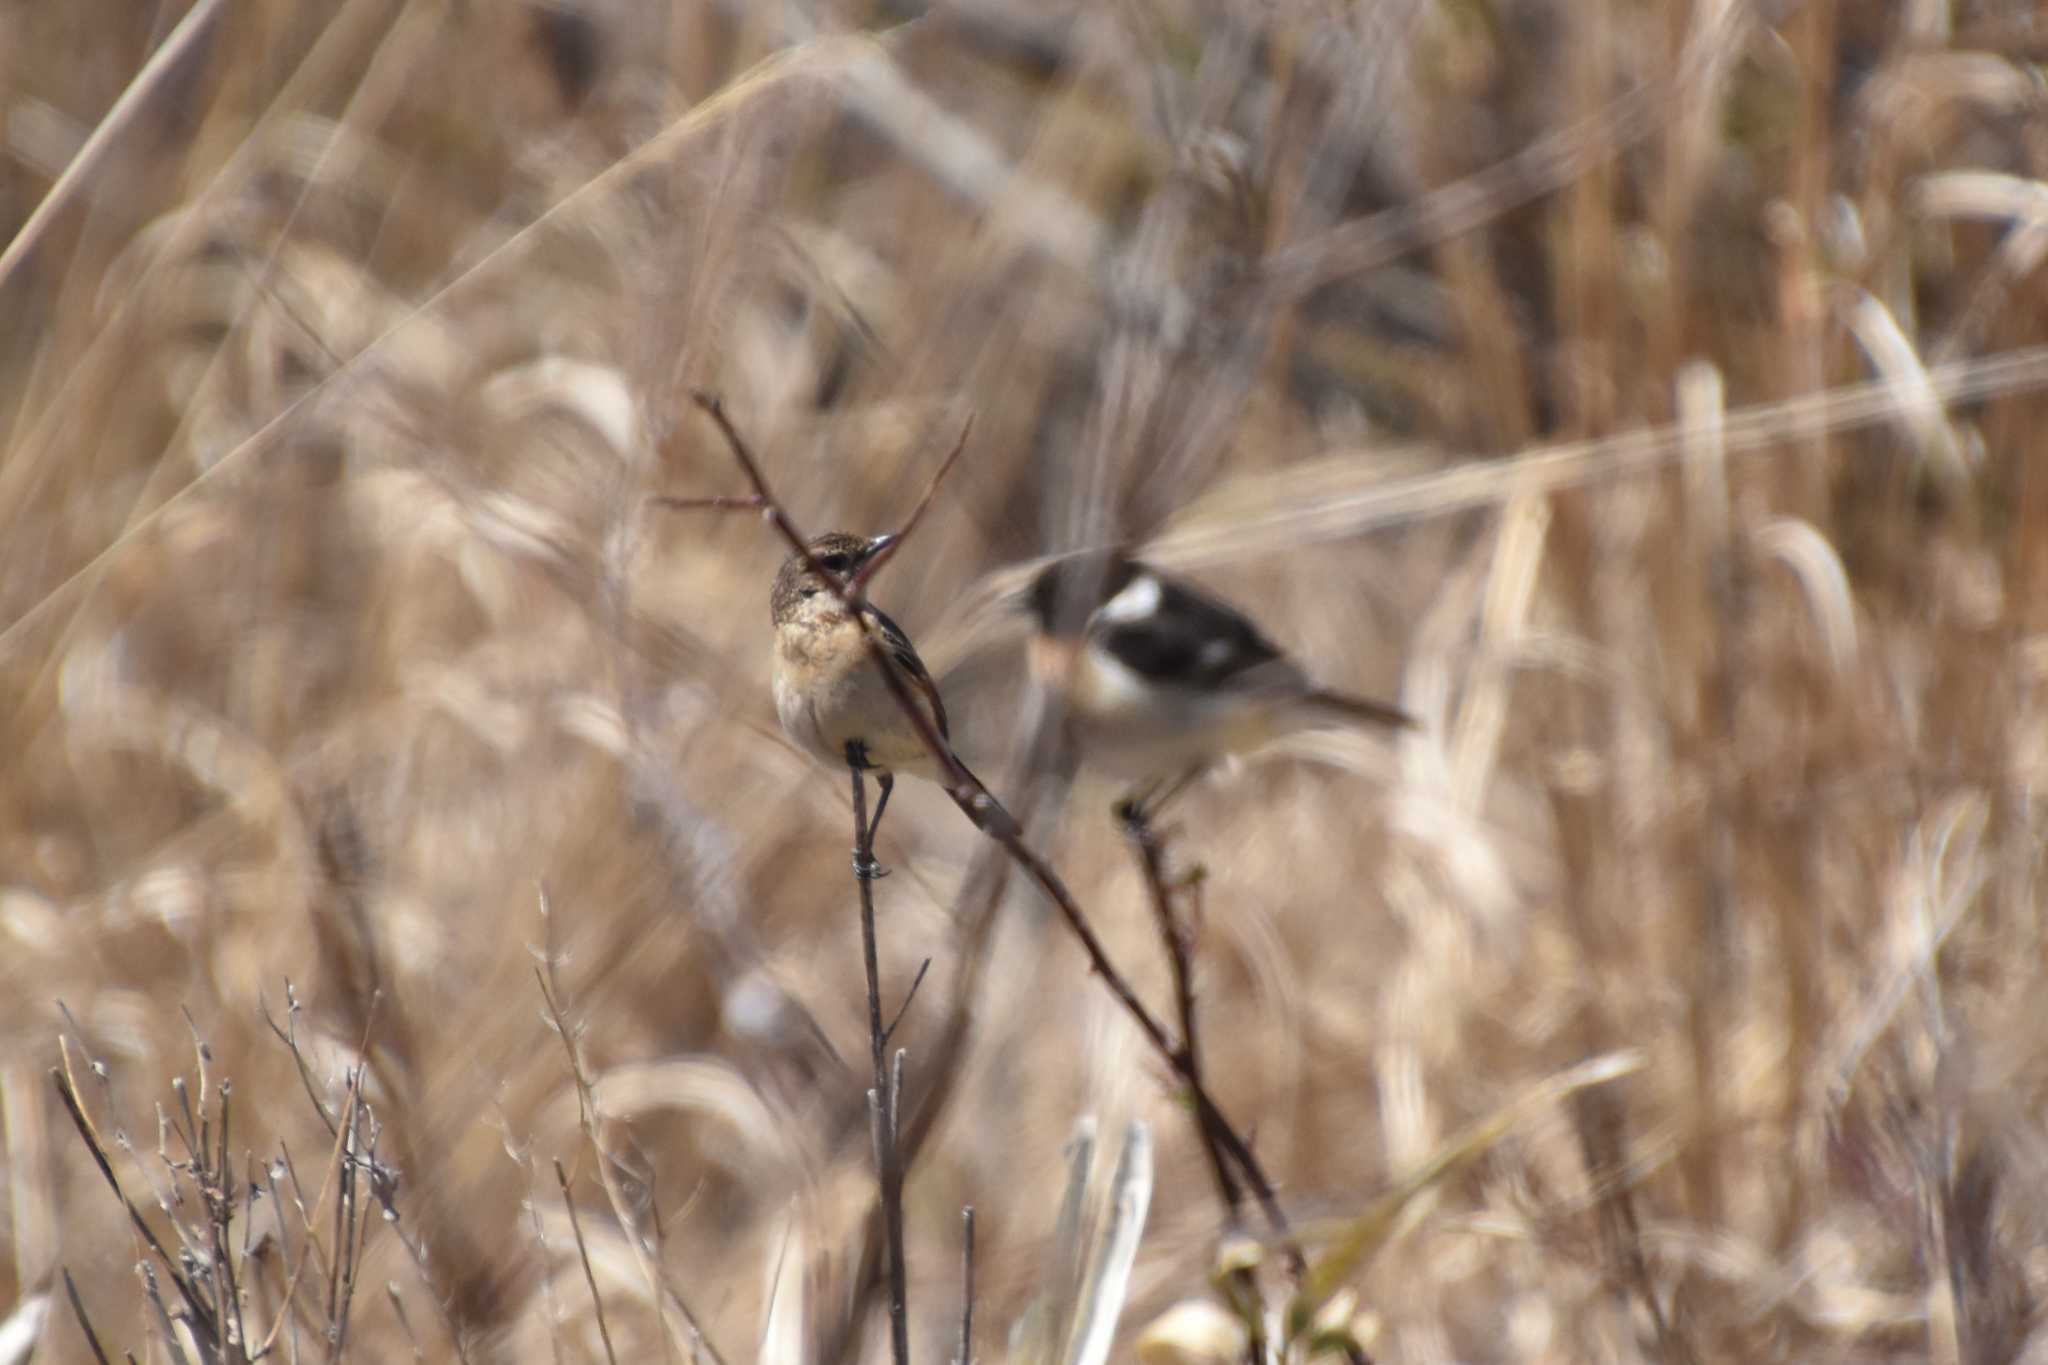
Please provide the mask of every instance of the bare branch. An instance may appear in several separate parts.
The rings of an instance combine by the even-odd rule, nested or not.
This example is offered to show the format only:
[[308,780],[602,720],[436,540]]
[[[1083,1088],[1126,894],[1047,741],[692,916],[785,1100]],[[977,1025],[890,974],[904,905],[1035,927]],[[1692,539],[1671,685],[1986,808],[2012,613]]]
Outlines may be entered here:
[[883,1031],[882,1039],[885,1047],[900,1025],[925,978],[933,960],[928,956],[922,962],[905,997],[892,1020]]
[[[725,1359],[709,1337],[691,1306],[672,1286],[649,1253],[628,1200],[614,1172],[615,1162],[598,1138],[598,1107],[589,1081],[583,1069],[574,1034],[561,1006],[559,988],[552,983],[553,957],[544,958],[545,966],[536,965],[535,974],[551,1025],[562,1042],[578,1099],[580,1127],[596,1156],[599,1178],[624,1233],[626,1242],[658,1302],[673,1305],[692,1335],[692,1355],[700,1350],[715,1365],[725,1365]],[[665,1348],[671,1344],[667,1312],[658,1312]],[[544,915],[547,907],[545,888],[539,890]]]
[[851,593],[857,597],[864,592],[865,586],[903,545],[916,529],[932,502],[940,484],[945,479],[964,450],[973,428],[973,419],[970,415],[952,449],[932,476],[914,509],[890,541],[866,560],[856,572],[848,586]]
[[857,740],[847,745],[855,841],[854,876],[858,892],[874,1087],[868,1091],[874,1154],[881,1205],[888,1282],[893,1365],[909,1365],[907,1291],[902,1210],[903,1172],[897,1159],[896,1086],[891,1083],[885,1061],[888,1033],[882,1022],[873,887],[875,876],[872,827],[867,819],[865,753]]
[[209,1346],[217,1345],[213,1330],[212,1315],[200,1299],[194,1287],[180,1271],[178,1262],[172,1258],[121,1185],[65,1070],[53,1067],[51,1075],[66,1108],[102,1175],[128,1214],[131,1222],[144,1242],[162,1263],[190,1313],[194,1332]]

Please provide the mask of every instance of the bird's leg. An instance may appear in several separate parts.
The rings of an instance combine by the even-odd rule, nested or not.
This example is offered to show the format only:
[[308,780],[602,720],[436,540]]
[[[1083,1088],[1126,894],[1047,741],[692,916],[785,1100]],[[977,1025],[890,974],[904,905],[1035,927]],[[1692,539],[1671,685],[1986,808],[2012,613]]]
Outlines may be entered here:
[[873,855],[874,836],[893,789],[893,775],[885,770],[875,774],[879,791],[878,803],[873,818],[860,822],[865,802],[864,776],[872,769],[864,743],[858,739],[846,741],[845,756],[852,775],[853,795],[857,824],[857,842],[852,854],[853,869],[857,878],[872,881],[888,875],[888,870],[880,865]]
[[1160,783],[1155,780],[1131,789],[1111,807],[1113,816],[1133,837],[1140,833],[1148,823],[1148,804],[1153,793],[1158,790]]
[[1134,789],[1112,808],[1117,819],[1134,833],[1148,826],[1166,806],[1205,772],[1206,764],[1194,764],[1170,780],[1156,780]]

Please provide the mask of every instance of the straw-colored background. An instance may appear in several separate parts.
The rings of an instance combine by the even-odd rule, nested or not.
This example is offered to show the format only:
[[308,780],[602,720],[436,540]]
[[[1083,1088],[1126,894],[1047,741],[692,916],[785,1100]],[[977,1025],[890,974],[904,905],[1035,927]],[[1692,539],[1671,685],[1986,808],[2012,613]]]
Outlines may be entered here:
[[[1166,1009],[1168,974],[1104,785],[1030,776],[1014,754],[1030,719],[1002,571],[1051,549],[1130,538],[1250,608],[1331,683],[1400,700],[1425,727],[1410,738],[1326,736],[1200,790],[1177,809],[1176,861],[1207,866],[1197,983],[1213,1080],[1314,1245],[1474,1122],[1583,1060],[1631,1048],[1641,1068],[1571,1104],[1541,1104],[1425,1198],[1351,1281],[1363,1344],[1378,1361],[2048,1359],[2040,860],[2048,499],[2038,463],[2048,118],[2030,5],[1141,0],[1112,4],[851,4],[70,1],[0,7],[0,849],[0,1302],[46,1360],[89,1360],[61,1267],[113,1358],[174,1359],[134,1266],[147,1257],[57,1098],[60,1037],[123,1183],[169,1246],[204,1226],[158,1124],[199,1081],[230,1078],[235,1171],[289,1154],[310,1207],[333,1147],[272,1020],[292,993],[311,1089],[338,1109],[358,1043],[399,1221],[369,1213],[346,1359],[602,1360],[592,1298],[550,1162],[564,1162],[617,1359],[658,1360],[667,1341],[592,1152],[534,970],[550,959],[636,1216],[660,1224],[659,1269],[727,1360],[886,1359],[867,1220],[866,1046],[844,785],[781,742],[768,704],[766,586],[781,548],[751,516],[651,511],[647,494],[738,492],[740,476],[687,392],[719,390],[803,525],[877,531],[901,518],[969,414],[972,442],[924,527],[874,589],[941,669],[969,759],[1019,806],[1146,996]],[[977,1356],[1044,1359],[1011,1326],[1074,1287],[1054,1234],[1072,1125],[1094,1115],[1106,1165],[1130,1119],[1152,1125],[1158,1176],[1115,1348],[1208,1288],[1223,1220],[1183,1103],[1034,892],[1011,885],[983,943],[954,899],[982,844],[936,792],[904,789],[883,837],[882,960],[892,1000],[934,959],[904,1028],[907,1105],[938,1097],[907,1191],[914,1359],[947,1359],[958,1323],[958,1208],[980,1210]],[[266,1331],[306,1232],[290,1206],[242,1264],[249,1320]],[[276,1349],[321,1359],[330,1295],[317,1258]]]

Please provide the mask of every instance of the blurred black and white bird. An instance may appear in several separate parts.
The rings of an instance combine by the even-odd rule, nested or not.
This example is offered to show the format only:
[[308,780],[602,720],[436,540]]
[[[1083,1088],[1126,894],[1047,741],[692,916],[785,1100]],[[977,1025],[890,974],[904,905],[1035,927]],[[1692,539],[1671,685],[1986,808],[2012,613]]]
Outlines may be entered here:
[[1027,647],[1032,674],[1062,700],[1082,764],[1134,784],[1118,809],[1129,818],[1155,811],[1208,766],[1309,728],[1362,725],[1405,730],[1415,722],[1395,706],[1322,687],[1236,608],[1118,551],[1081,553],[1052,561],[1032,582],[1026,598],[1037,628]]

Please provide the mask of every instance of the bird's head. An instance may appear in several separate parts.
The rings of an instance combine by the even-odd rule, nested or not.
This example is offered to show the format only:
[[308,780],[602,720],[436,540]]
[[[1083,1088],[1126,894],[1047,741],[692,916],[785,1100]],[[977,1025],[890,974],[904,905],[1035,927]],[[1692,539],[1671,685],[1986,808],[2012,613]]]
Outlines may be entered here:
[[[842,610],[838,596],[802,556],[792,555],[782,564],[771,593],[771,617],[777,625],[804,616],[836,614]],[[867,537],[843,532],[830,532],[808,541],[811,560],[845,584],[871,559],[895,541],[895,535]]]
[[1026,605],[1042,634],[1058,638],[1079,637],[1097,608],[1123,590],[1142,570],[1142,566],[1120,550],[1068,554],[1047,564],[1034,579],[1026,596]]

